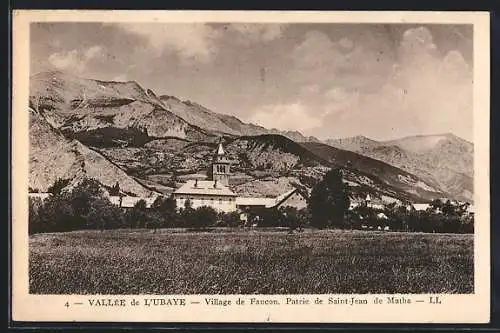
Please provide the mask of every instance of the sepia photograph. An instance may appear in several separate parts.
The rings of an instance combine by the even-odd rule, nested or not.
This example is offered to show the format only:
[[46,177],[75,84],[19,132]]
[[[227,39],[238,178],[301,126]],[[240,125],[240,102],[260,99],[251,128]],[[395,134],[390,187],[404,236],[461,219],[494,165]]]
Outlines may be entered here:
[[[475,157],[478,148],[475,112],[475,35],[472,23],[299,21],[232,21],[228,15],[224,20],[76,21],[34,21],[29,23],[26,108],[28,116],[27,187],[27,242],[28,294],[33,295],[214,295],[200,301],[209,305],[225,305],[217,295],[351,295],[390,294],[387,304],[411,303],[404,294],[473,295],[477,290],[475,255],[478,222],[475,218],[478,200]],[[349,296],[328,298],[331,304],[364,304],[365,300]],[[301,300],[289,297],[285,303],[298,304]],[[265,301],[252,296],[251,306]]]

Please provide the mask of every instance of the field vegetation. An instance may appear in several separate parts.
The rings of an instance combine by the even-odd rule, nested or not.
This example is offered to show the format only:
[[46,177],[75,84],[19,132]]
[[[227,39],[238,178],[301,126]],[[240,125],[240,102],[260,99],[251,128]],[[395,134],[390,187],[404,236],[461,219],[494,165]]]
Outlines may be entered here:
[[37,234],[30,236],[29,270],[30,274],[30,292],[37,294],[279,294],[343,293],[473,293],[473,236],[468,234],[441,234],[332,230],[307,230],[301,233],[289,233],[267,228],[240,230],[232,228],[224,228],[198,233],[188,232],[184,229],[171,228],[158,230],[136,229]]

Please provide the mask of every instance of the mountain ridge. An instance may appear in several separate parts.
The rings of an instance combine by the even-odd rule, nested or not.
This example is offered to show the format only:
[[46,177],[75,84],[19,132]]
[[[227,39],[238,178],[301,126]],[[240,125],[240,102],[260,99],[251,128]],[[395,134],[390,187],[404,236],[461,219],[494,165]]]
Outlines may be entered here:
[[382,141],[378,141],[366,138],[362,140],[358,137],[327,141],[329,145],[339,148],[353,151],[401,168],[424,179],[428,182],[436,185],[456,199],[473,202],[473,178],[474,174],[473,165],[473,156],[474,148],[472,143],[452,133],[407,136],[397,139]]

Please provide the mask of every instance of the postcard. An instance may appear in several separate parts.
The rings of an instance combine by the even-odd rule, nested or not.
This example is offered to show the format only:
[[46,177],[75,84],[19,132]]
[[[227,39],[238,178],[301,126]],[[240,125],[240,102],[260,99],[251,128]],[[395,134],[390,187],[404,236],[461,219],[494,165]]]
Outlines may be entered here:
[[88,10],[18,10],[13,13],[12,182],[12,319],[16,321],[98,322],[335,323],[488,323],[490,318],[489,79],[489,12],[150,11]]

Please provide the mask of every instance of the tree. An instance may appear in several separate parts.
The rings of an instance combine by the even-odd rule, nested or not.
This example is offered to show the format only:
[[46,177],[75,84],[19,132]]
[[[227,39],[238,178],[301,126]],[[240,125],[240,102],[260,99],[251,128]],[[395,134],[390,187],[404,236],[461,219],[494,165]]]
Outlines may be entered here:
[[303,216],[299,214],[304,214],[304,211],[300,211],[296,208],[291,206],[284,206],[286,207],[281,207],[279,208],[279,212],[283,215],[283,219],[290,232],[295,231],[293,230],[301,231],[304,223],[304,216]]
[[306,207],[307,208],[302,208],[297,211],[297,216],[299,228],[301,229],[306,226],[311,224],[311,215],[310,210]]
[[40,220],[39,211],[43,204],[40,198],[29,198],[29,234],[35,234],[33,233],[43,232],[43,225]]
[[177,221],[177,211],[176,202],[174,198],[170,197],[166,198],[160,196],[152,203],[151,209],[157,214],[160,221],[160,225],[163,226],[174,227]]
[[253,223],[257,223],[259,227],[274,227],[285,226],[287,225],[284,214],[277,208],[261,208],[257,208],[252,211],[251,221],[253,225]]
[[39,232],[61,232],[82,229],[84,226],[83,220],[76,216],[67,195],[58,195],[54,196],[49,196],[38,210],[39,221],[40,225]]
[[181,224],[185,227],[191,227],[193,224],[192,220],[194,211],[191,201],[187,199],[184,204],[184,207],[180,209],[179,216],[181,220]]
[[90,209],[86,217],[86,227],[92,229],[101,229],[101,231],[108,229],[114,229],[119,228],[123,226],[123,215],[119,207],[112,204],[108,199],[99,198],[92,201],[90,205]]
[[389,204],[385,206],[383,212],[388,218],[389,223],[392,230],[403,230],[408,220],[408,211],[405,205],[400,205],[396,202]]
[[312,224],[314,226],[321,229],[330,226],[344,227],[344,217],[349,208],[350,203],[348,187],[342,180],[342,176],[341,171],[337,169],[333,169],[326,173],[323,179],[318,184],[313,187],[310,198],[309,197],[308,207],[311,212]]
[[109,194],[112,196],[119,196],[121,191],[120,187],[118,182],[116,182],[116,184],[110,188],[112,189],[109,190]]
[[147,204],[145,200],[141,199],[141,200],[137,201],[134,206],[130,211],[127,218],[129,225],[133,228],[143,228],[145,227],[148,220],[147,209]]
[[70,179],[66,179],[58,178],[54,183],[54,184],[49,187],[47,191],[53,195],[57,195],[61,193],[64,188],[68,185],[71,180]]

